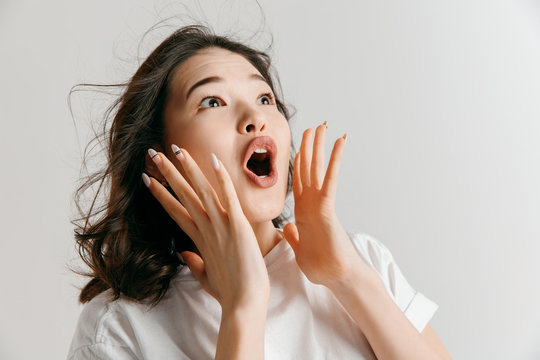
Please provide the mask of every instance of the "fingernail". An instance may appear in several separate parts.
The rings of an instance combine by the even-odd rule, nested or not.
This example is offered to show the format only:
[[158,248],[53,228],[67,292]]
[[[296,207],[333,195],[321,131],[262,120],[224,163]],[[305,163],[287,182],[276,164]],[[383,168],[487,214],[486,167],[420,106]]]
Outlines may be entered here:
[[178,257],[182,262],[186,263],[184,259],[180,253],[177,253]]
[[171,147],[173,152],[180,160],[184,160],[185,158],[183,154],[178,146],[174,144],[172,144]]
[[145,186],[149,187],[151,183],[151,182],[148,176],[143,172],[142,174],[142,178],[145,185]]
[[217,158],[213,152],[211,155],[212,165],[215,170],[218,170],[219,168],[219,164]]
[[347,138],[347,134],[344,134],[344,136],[342,137],[345,141]]
[[327,121],[324,121],[323,125],[324,125],[326,129],[328,128],[327,123]]
[[154,149],[150,148],[148,149],[148,153],[152,160],[157,164],[159,164],[161,162],[161,158],[159,157],[157,152]]

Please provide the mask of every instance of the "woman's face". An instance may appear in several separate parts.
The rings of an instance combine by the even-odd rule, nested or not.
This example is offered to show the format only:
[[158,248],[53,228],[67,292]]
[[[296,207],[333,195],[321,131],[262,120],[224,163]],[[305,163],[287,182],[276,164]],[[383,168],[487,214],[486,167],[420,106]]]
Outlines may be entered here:
[[[215,47],[202,50],[184,62],[176,69],[171,82],[170,93],[165,109],[165,152],[185,178],[185,173],[170,148],[171,143],[187,149],[206,176],[209,182],[218,193],[219,189],[211,164],[211,153],[215,154],[222,162],[230,175],[246,217],[252,223],[267,221],[277,217],[283,209],[287,187],[290,146],[290,130],[287,120],[278,110],[270,87],[255,67],[239,54]],[[249,147],[252,140],[263,136],[268,141]],[[256,157],[263,161],[254,166]],[[255,155],[251,156],[255,148],[259,149]],[[248,167],[246,160],[251,158]]]

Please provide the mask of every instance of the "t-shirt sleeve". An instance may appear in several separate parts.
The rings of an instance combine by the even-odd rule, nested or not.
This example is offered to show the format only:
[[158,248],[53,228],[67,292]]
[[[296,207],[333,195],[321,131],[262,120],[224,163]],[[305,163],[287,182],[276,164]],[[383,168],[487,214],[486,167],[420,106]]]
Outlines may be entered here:
[[68,354],[67,360],[85,360],[89,359],[110,360],[134,360],[142,358],[137,342],[135,333],[129,319],[118,311],[109,300],[108,294],[110,291],[102,293],[94,298],[88,303],[84,307],[79,317]]
[[369,265],[376,270],[390,296],[417,330],[421,332],[437,310],[439,306],[421,293],[413,289],[400,270],[388,248],[378,240],[366,234],[360,233],[348,233],[349,236],[358,252]]

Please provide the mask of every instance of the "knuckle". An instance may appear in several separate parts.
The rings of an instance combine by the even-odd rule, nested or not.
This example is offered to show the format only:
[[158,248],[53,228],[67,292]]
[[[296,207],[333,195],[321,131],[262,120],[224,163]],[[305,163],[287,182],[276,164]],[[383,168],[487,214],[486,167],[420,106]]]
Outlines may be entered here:
[[209,189],[201,189],[199,193],[200,200],[204,203],[206,203],[210,202],[213,198],[213,197]]
[[218,181],[222,188],[226,190],[227,190],[226,188],[228,183],[227,179],[224,175],[220,175],[219,177],[218,175]]
[[230,210],[232,205],[232,200],[230,195],[228,194],[224,194],[223,198],[224,206],[227,210]]
[[171,214],[169,214],[178,225],[182,228],[186,227],[187,224],[186,223],[184,216],[180,212],[176,211],[175,211]]
[[[163,205],[165,203],[165,199],[164,195],[161,190],[158,186],[151,186],[150,189],[150,191],[154,197],[159,203]],[[154,183],[153,185],[155,185]]]
[[[195,172],[196,166],[197,166],[195,162],[194,161],[185,161],[183,167],[186,173],[189,177],[192,177]],[[187,158],[185,159],[187,160]]]
[[225,211],[220,211],[220,216],[223,223],[226,224],[230,221],[230,217],[228,213]]
[[164,177],[169,178],[171,178],[170,177],[172,173],[170,168],[167,164],[163,164],[160,170],[160,171]]

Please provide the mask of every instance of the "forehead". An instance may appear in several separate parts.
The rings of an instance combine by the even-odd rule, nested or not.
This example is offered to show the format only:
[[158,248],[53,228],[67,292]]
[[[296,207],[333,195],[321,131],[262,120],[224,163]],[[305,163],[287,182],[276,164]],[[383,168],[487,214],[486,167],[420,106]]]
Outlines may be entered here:
[[209,76],[218,76],[223,78],[227,81],[234,81],[241,78],[244,79],[250,74],[260,74],[258,70],[247,60],[242,56],[238,54],[222,48],[213,47],[201,50],[177,67],[173,75],[171,86],[178,95],[185,95],[191,85],[195,83],[199,80]]

